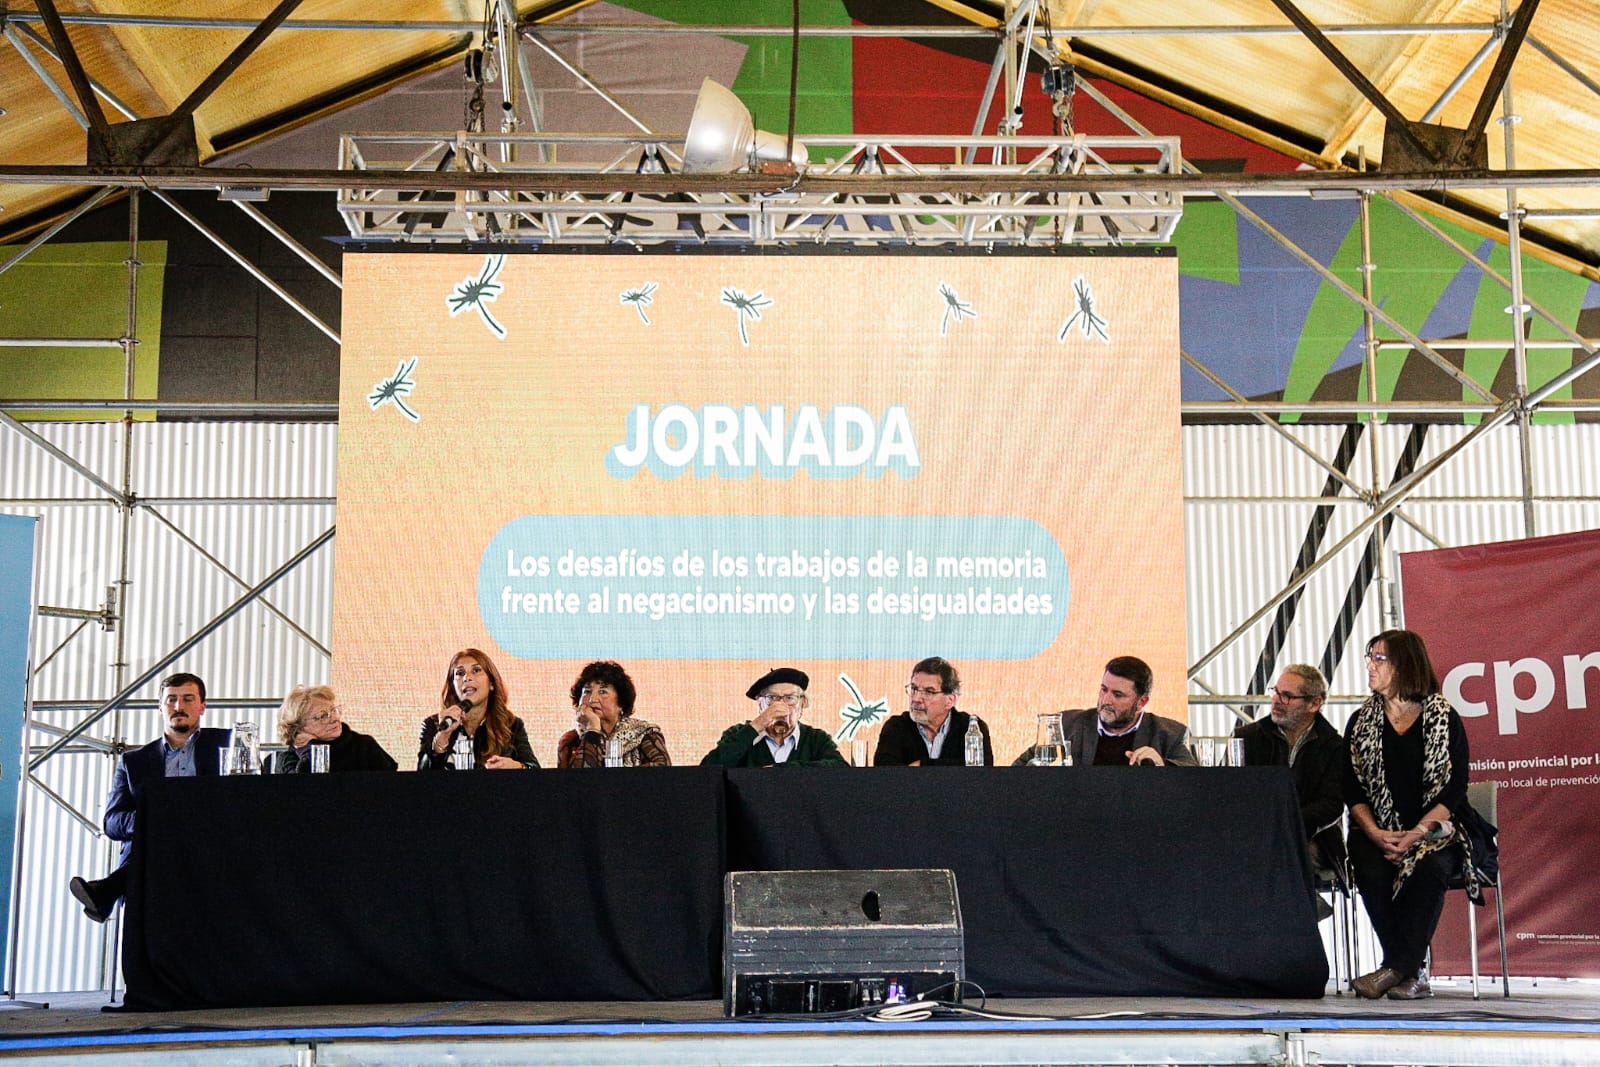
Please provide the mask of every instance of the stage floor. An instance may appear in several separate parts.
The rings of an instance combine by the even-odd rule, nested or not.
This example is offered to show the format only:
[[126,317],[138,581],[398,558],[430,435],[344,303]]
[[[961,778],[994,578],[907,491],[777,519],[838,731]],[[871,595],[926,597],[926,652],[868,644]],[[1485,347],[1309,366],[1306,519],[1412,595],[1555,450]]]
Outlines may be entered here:
[[1476,1002],[1466,982],[1435,982],[1436,996],[1424,1002],[1364,1001],[1347,994],[1314,1000],[1103,999],[991,1000],[984,1014],[898,1021],[723,1019],[720,1001],[633,1003],[476,1002],[394,1005],[318,1006],[146,1014],[102,1011],[104,993],[28,998],[49,1003],[47,1009],[0,1001],[0,1057],[7,1063],[59,1063],[91,1053],[102,1067],[228,1063],[263,1067],[412,1064],[661,1065],[804,1067],[835,1065],[1214,1064],[1366,1064],[1521,1065],[1600,1064],[1600,984],[1514,981],[1509,1000],[1486,982]]

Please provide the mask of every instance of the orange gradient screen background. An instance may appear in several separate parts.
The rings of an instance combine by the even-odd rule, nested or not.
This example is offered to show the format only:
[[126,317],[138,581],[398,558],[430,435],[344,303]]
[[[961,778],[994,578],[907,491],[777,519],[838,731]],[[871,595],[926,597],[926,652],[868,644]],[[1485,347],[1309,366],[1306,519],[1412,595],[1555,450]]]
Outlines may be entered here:
[[1182,719],[1185,668],[1176,259],[1165,255],[356,254],[345,260],[333,680],[352,726],[375,735],[409,768],[419,721],[437,708],[449,656],[460,647],[481,647],[496,661],[543,764],[572,719],[568,688],[586,661],[618,659],[639,687],[635,714],[662,726],[675,763],[697,763],[723,729],[754,714],[744,689],[770,667],[789,664],[811,675],[809,725],[873,740],[882,714],[903,711],[910,665],[926,655],[946,656],[962,671],[961,707],[988,720],[1001,763],[1034,741],[1036,712],[1092,705],[1106,659],[1138,654],[1156,669],[1155,711]]

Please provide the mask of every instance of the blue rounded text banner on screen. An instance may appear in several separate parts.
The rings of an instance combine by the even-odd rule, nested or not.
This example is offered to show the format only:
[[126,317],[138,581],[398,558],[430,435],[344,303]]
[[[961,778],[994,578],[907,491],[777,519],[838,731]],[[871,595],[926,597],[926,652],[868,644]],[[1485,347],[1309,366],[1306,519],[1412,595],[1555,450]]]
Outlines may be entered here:
[[484,624],[497,643],[515,656],[531,659],[606,657],[651,659],[804,658],[915,658],[936,653],[954,658],[1021,659],[1041,653],[1059,634],[1067,616],[1069,584],[1066,560],[1052,533],[1032,520],[1014,517],[686,516],[526,516],[509,522],[490,540],[479,569],[478,600]]

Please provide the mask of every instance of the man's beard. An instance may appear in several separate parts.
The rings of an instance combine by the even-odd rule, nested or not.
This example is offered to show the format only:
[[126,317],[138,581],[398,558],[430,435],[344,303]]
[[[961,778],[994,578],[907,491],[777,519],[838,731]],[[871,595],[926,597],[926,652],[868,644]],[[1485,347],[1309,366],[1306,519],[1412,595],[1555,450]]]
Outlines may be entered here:
[[1132,711],[1124,718],[1117,718],[1117,710],[1108,705],[1103,705],[1099,710],[1101,722],[1109,729],[1123,729],[1131,725],[1137,719],[1137,711]]
[[181,734],[186,734],[190,732],[194,729],[194,723],[186,721],[173,721],[169,722],[169,730]]

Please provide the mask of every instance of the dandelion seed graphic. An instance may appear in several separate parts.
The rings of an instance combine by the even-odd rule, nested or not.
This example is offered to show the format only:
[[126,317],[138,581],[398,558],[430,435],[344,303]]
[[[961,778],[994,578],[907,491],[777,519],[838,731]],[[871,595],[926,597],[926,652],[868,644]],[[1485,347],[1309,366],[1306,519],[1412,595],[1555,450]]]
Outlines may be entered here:
[[469,309],[476,309],[484,323],[498,339],[504,339],[507,331],[490,313],[486,305],[496,300],[503,289],[503,284],[496,280],[505,263],[505,256],[500,254],[486,256],[483,269],[477,277],[468,277],[462,280],[446,298],[450,316],[455,317]]
[[940,335],[945,337],[953,314],[956,323],[965,317],[977,318],[977,314],[970,303],[960,301],[953,289],[947,283],[941,282],[939,288],[939,292],[946,302],[945,310],[940,323]]
[[653,294],[659,286],[654,282],[649,282],[639,288],[625,290],[619,294],[619,301],[624,304],[632,304],[644,325],[650,325],[650,321],[644,311],[644,307],[653,303]]
[[835,741],[847,741],[853,739],[859,731],[880,721],[888,716],[889,712],[887,698],[880,698],[876,701],[869,703],[865,701],[859,690],[848,675],[842,673],[838,676],[840,682],[848,689],[854,701],[842,708],[840,713],[843,724],[835,735]]
[[764,298],[762,291],[749,297],[735,288],[724,288],[721,292],[721,301],[737,312],[739,319],[739,331],[742,344],[748,347],[749,343],[746,325],[746,320],[761,320],[761,308],[772,306],[773,300]]
[[1080,323],[1080,329],[1085,337],[1097,336],[1107,344],[1111,340],[1105,328],[1109,322],[1094,311],[1094,299],[1090,286],[1081,276],[1076,281],[1074,286],[1077,299],[1077,308],[1063,326],[1058,336],[1058,342],[1065,342],[1070,331],[1075,322]]
[[403,415],[413,422],[421,421],[419,414],[407,407],[401,398],[408,394],[416,386],[412,376],[418,361],[415,357],[408,361],[400,361],[393,376],[378,383],[368,397],[369,410],[375,411],[384,404],[393,403]]

